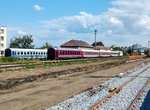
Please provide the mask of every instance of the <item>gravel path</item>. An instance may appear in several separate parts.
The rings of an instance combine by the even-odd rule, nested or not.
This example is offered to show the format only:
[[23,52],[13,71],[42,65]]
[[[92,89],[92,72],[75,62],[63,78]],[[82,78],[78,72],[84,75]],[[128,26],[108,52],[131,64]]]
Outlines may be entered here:
[[[121,85],[125,82],[129,80],[136,75],[141,72],[148,67],[150,67],[150,64],[143,64],[141,65],[133,70],[134,71],[128,71],[124,73],[119,74],[117,77],[112,78],[109,80],[103,83],[102,86],[96,85],[98,86],[93,87],[94,93],[91,97],[89,94],[89,91],[86,91],[80,94],[74,96],[74,97],[64,101],[55,106],[53,106],[47,109],[48,110],[87,110],[97,102],[109,94],[109,89],[113,87],[117,87]],[[120,92],[108,101],[102,105],[99,109],[100,110],[127,110],[130,104],[133,100],[138,92],[142,87],[146,81],[150,76],[149,72],[150,70],[150,69],[146,69],[148,70],[144,71],[144,74],[141,75],[133,81],[126,85]]]

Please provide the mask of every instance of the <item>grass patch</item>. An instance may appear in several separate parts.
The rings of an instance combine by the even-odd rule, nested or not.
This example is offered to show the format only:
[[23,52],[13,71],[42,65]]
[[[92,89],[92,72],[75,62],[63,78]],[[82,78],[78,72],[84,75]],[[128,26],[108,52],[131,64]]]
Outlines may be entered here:
[[35,67],[35,65],[28,65],[24,68],[30,69],[34,69]]
[[11,62],[16,62],[18,60],[16,58],[12,57],[1,57],[0,59],[0,63]]

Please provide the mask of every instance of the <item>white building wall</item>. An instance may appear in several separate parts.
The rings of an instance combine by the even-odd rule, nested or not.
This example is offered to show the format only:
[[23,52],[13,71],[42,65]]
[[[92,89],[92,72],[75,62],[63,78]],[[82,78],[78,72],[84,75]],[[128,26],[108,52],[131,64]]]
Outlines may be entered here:
[[7,37],[7,31],[6,27],[2,26],[2,28],[0,25],[0,57],[3,56],[4,56],[4,52],[6,48],[6,47],[7,43],[6,45]]

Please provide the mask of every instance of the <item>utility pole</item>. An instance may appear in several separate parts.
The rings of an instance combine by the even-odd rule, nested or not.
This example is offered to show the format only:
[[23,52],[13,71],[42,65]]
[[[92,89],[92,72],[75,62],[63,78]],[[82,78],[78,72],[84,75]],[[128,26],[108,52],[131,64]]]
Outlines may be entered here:
[[148,41],[148,54],[150,54],[150,41]]
[[96,29],[94,30],[95,36],[95,49],[96,47],[96,38],[97,30]]

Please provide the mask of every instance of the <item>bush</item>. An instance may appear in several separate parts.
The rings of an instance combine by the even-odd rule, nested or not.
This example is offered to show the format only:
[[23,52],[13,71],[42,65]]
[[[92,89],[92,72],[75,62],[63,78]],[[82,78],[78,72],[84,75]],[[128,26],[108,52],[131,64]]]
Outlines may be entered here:
[[0,62],[14,62],[18,59],[11,57],[1,57],[0,60]]

